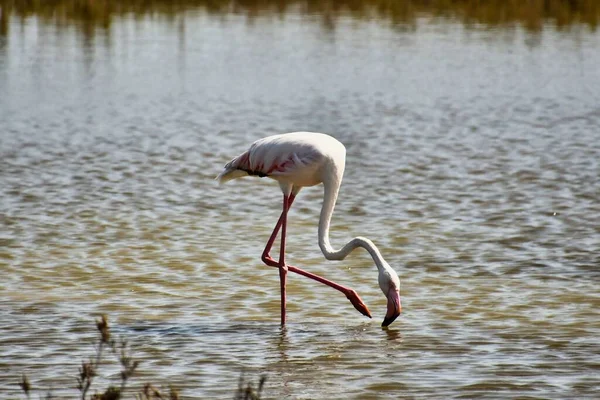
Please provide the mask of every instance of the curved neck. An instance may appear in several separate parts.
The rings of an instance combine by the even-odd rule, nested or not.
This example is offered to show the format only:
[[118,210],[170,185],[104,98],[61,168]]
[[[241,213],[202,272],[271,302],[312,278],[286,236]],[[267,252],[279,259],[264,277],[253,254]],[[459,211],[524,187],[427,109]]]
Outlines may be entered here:
[[331,245],[329,235],[329,230],[332,216],[341,183],[341,174],[337,171],[331,171],[335,173],[329,174],[327,179],[323,181],[324,187],[324,197],[319,221],[318,236],[319,245],[326,259],[331,260],[342,260],[356,248],[361,247],[368,251],[380,271],[384,268],[385,261],[378,249],[370,239],[362,237],[356,237],[343,246],[341,249],[335,250]]

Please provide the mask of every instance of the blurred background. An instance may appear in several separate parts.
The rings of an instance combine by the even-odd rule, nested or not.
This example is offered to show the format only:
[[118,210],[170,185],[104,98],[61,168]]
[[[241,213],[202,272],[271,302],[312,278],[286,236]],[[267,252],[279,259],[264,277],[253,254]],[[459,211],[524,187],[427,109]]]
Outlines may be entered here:
[[[471,0],[213,1],[14,1],[0,0],[0,353],[0,398],[18,398],[20,376],[27,372],[33,387],[62,396],[74,395],[79,364],[95,354],[95,316],[108,314],[115,337],[127,338],[140,365],[129,386],[131,396],[146,382],[176,385],[185,398],[232,398],[242,369],[249,378],[266,374],[265,399],[489,398],[594,398],[600,389],[600,294],[600,32],[600,2],[589,0],[475,1]],[[279,328],[278,272],[261,264],[260,255],[280,212],[281,193],[275,182],[250,177],[219,187],[214,180],[224,164],[262,136],[298,130],[326,132],[347,146],[346,172],[332,223],[332,244],[338,248],[356,235],[371,237],[400,276],[403,314],[387,331],[380,328],[387,304],[377,284],[377,271],[367,253],[359,249],[343,261],[325,261],[316,242],[322,187],[304,189],[291,210],[288,232],[288,262],[356,289],[373,312],[373,321],[361,316],[341,294],[297,275],[289,278],[287,329]],[[93,387],[98,390],[120,382],[118,366],[107,361]]]

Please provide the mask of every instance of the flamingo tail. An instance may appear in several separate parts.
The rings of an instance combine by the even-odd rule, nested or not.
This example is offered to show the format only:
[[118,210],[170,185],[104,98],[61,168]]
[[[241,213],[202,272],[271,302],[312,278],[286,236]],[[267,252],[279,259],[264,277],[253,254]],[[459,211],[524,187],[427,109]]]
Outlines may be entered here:
[[244,170],[240,169],[241,165],[248,160],[248,153],[244,153],[233,159],[225,165],[224,169],[215,179],[219,181],[219,184],[223,184],[228,181],[250,175]]

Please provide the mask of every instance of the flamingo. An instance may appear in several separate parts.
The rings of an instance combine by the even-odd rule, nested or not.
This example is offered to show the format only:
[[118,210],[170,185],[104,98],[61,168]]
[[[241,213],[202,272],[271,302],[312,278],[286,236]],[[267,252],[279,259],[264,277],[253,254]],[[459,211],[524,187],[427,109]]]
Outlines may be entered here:
[[[288,265],[285,261],[286,229],[288,211],[301,189],[322,183],[324,187],[324,196],[320,215],[318,231],[318,242],[321,250],[327,260],[342,260],[357,247],[362,247],[368,251],[378,269],[378,283],[383,293],[387,298],[387,311],[381,327],[389,326],[401,313],[400,282],[397,274],[384,259],[378,249],[372,241],[364,237],[355,237],[340,249],[336,250],[331,246],[329,236],[330,223],[344,172],[346,150],[344,145],[336,139],[326,134],[309,132],[293,132],[265,137],[254,142],[248,150],[229,161],[216,179],[221,183],[246,176],[268,177],[277,181],[283,193],[283,205],[281,215],[266,245],[261,258],[266,265],[279,269],[281,297],[281,325],[284,326],[286,321],[286,280],[288,271],[299,274],[329,286],[345,294],[356,309],[364,315],[371,318],[371,313],[358,294],[354,290],[294,266]],[[281,231],[279,261],[271,258],[270,251],[280,229]]]

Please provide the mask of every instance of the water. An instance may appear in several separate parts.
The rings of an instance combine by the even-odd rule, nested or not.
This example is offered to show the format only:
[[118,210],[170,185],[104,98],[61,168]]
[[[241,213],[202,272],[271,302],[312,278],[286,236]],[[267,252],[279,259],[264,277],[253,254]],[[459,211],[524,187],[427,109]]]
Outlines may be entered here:
[[[496,24],[417,15],[409,21],[291,8],[280,12],[211,12],[194,8],[181,11],[114,15],[105,27],[76,20],[56,22],[42,13],[7,20],[0,38],[0,344],[0,398],[18,397],[20,375],[26,372],[35,388],[75,397],[77,367],[95,354],[95,316],[108,314],[114,337],[127,338],[141,367],[129,387],[137,392],[144,382],[176,385],[185,398],[233,398],[241,370],[254,382],[264,372],[268,377],[265,392],[268,399],[483,398],[594,398],[600,389],[600,294],[600,138],[600,35],[594,27],[574,21],[565,28],[550,22]],[[329,132],[348,146],[347,169],[333,220],[332,241],[338,247],[357,234],[370,237],[401,276],[403,315],[387,330],[380,329],[386,302],[378,287],[376,269],[365,251],[357,251],[341,263],[325,261],[317,246],[316,233],[322,188],[304,190],[291,211],[288,244],[290,262],[356,289],[374,314],[373,321],[359,315],[342,295],[298,276],[289,277],[287,328],[279,329],[278,272],[259,263],[261,251],[280,212],[280,191],[273,181],[247,178],[219,188],[213,179],[224,163],[261,136],[295,130]],[[109,351],[93,389],[119,383],[118,366]]]

